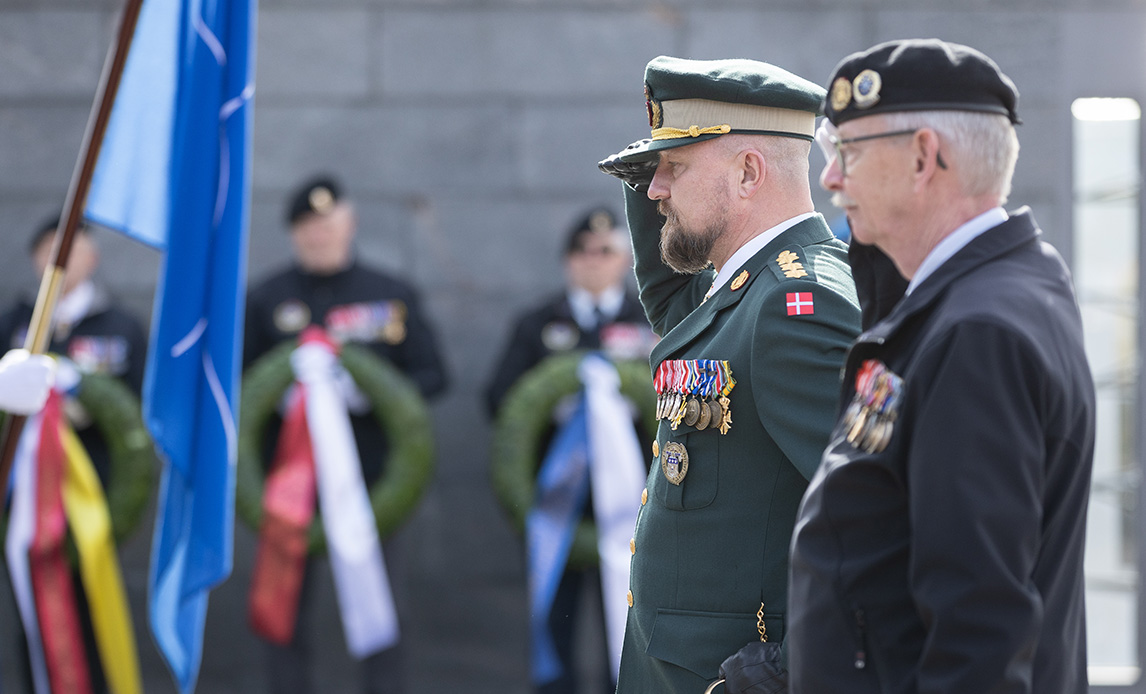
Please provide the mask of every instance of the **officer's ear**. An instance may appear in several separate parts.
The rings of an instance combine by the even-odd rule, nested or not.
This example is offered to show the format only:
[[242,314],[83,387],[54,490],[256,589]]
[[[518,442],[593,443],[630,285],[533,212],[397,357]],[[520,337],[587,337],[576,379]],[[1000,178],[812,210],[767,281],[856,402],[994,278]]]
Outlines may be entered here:
[[739,153],[736,160],[739,168],[739,174],[738,191],[741,197],[746,199],[752,197],[763,184],[767,176],[767,163],[763,155],[759,150],[752,148],[746,148]]

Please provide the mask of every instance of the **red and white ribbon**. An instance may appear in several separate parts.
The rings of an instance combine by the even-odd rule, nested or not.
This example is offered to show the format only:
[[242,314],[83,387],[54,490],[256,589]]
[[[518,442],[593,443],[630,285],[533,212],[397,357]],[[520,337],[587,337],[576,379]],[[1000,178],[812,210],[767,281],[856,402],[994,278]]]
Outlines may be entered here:
[[357,659],[395,645],[399,639],[398,619],[374,517],[361,471],[360,461],[344,398],[335,380],[340,367],[333,345],[323,340],[307,340],[292,354],[291,363],[296,377],[306,388],[307,422],[314,449],[319,502],[348,650]]

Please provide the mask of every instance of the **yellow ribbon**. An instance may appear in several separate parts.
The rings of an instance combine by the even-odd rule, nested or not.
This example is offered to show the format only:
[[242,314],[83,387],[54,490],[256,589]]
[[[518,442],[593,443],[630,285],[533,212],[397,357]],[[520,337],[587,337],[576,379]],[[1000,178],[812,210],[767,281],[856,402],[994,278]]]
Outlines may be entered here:
[[718,126],[702,127],[696,125],[692,125],[687,129],[682,129],[667,127],[658,128],[651,131],[651,136],[653,140],[675,139],[687,137],[697,137],[703,134],[728,134],[731,130],[731,126],[727,124],[723,124]]
[[112,533],[111,520],[103,490],[90,459],[72,428],[64,422],[60,427],[67,459],[67,472],[63,492],[65,511],[79,555],[81,577],[89,605],[95,638],[107,682],[113,694],[141,694],[142,688],[134,634]]

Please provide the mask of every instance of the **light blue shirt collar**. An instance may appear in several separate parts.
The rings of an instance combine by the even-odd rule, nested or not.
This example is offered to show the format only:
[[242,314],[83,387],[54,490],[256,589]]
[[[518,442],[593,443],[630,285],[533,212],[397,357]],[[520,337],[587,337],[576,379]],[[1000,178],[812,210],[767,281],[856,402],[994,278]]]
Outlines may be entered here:
[[995,207],[971,219],[959,227],[933,248],[920,265],[909,284],[905,294],[910,294],[943,264],[981,234],[1007,221],[1009,217],[1003,207]]

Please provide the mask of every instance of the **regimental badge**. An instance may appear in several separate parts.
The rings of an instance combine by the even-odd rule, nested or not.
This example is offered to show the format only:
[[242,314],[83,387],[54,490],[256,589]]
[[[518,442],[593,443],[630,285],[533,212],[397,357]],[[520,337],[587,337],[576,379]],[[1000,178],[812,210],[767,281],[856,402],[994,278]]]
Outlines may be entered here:
[[744,270],[733,279],[730,285],[730,291],[736,291],[743,287],[749,276],[748,270]]
[[790,250],[785,250],[777,257],[776,261],[786,278],[799,278],[806,277],[808,274],[800,260],[799,255]]
[[541,332],[541,339],[544,346],[552,352],[562,352],[574,348],[580,340],[580,334],[577,328],[569,322],[561,321],[554,321],[545,325]]
[[653,96],[649,87],[646,83],[645,87],[646,107],[649,120],[649,124],[652,129],[657,129],[661,127],[663,122],[663,115],[660,104]]
[[275,327],[282,333],[292,334],[297,333],[310,324],[311,318],[311,312],[307,305],[296,299],[290,299],[279,304],[274,310],[272,316]]
[[813,315],[815,311],[814,308],[814,295],[810,292],[791,292],[786,294],[787,316]]
[[833,110],[837,111],[841,111],[847,107],[851,101],[853,88],[848,79],[844,77],[839,77],[833,82],[830,93],[830,104]]
[[880,360],[866,360],[856,374],[856,393],[844,416],[843,423],[846,439],[854,446],[868,453],[878,453],[886,448],[892,436],[903,391],[903,379],[892,372]]
[[675,441],[671,441],[666,443],[660,457],[662,470],[667,480],[674,485],[679,485],[687,475],[689,458],[687,450],[683,444]]
[[326,214],[334,207],[334,197],[331,190],[323,186],[317,186],[310,191],[308,195],[308,203],[313,211],[320,214]]
[[858,109],[867,109],[879,102],[882,83],[879,73],[871,69],[865,69],[857,75],[853,83],[852,96]]

